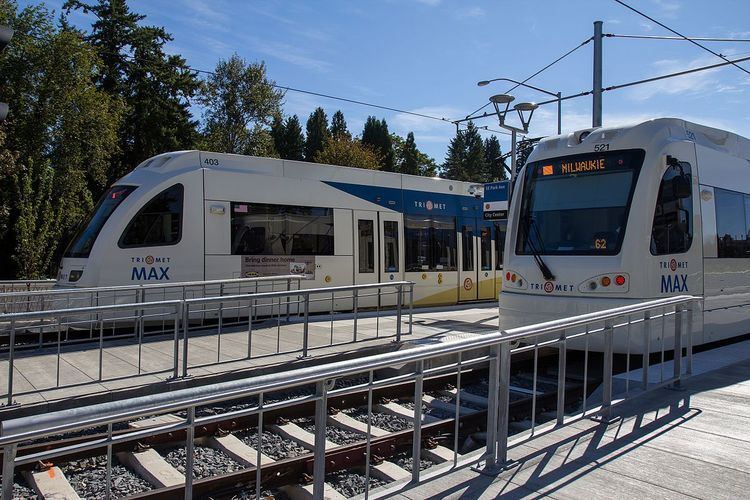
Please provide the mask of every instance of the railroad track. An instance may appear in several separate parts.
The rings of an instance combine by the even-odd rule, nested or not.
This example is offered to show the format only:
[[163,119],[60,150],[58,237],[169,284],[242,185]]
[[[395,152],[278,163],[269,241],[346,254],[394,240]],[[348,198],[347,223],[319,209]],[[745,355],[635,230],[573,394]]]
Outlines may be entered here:
[[[195,498],[256,498],[256,479],[260,477],[262,495],[278,498],[310,498],[312,491],[313,453],[315,438],[314,401],[305,401],[283,408],[265,410],[260,418],[257,414],[221,419],[222,414],[257,405],[257,397],[245,401],[196,409],[196,416],[217,415],[215,422],[194,429],[193,494]],[[412,478],[415,405],[413,381],[371,390],[356,390],[366,379],[337,380],[338,386],[352,386],[352,392],[328,399],[328,414],[326,420],[326,497],[337,499],[355,496],[364,492],[367,480],[371,491],[392,482]],[[420,470],[459,460],[462,455],[484,447],[488,401],[487,369],[462,371],[459,391],[455,374],[425,378],[421,403]],[[17,468],[14,498],[30,498],[38,491],[41,497],[105,498],[107,447],[93,445],[84,452],[65,453],[66,447],[83,443],[95,443],[105,437],[105,432],[60,437],[28,444],[18,449],[18,457],[51,450],[56,454],[55,461]],[[186,462],[186,430],[177,430],[112,445],[112,498],[184,498]],[[510,401],[511,429],[518,433],[530,427],[532,406],[537,424],[553,418],[547,411],[556,405],[557,379],[539,375],[536,384],[536,404],[532,405],[533,384],[527,373],[519,372],[513,377]],[[124,423],[111,431],[113,436],[123,436],[137,429],[146,429],[184,421],[186,415],[177,413]],[[571,409],[579,403],[584,384],[570,378],[566,383],[566,398]],[[309,396],[311,391],[302,390],[294,393],[267,395],[266,404]],[[369,447],[370,471],[364,470]],[[368,429],[368,399],[372,409]]]

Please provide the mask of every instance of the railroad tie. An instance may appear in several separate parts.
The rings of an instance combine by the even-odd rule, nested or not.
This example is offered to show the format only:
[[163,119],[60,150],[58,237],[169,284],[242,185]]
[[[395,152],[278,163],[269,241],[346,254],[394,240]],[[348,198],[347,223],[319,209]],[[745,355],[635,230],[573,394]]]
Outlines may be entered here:
[[[486,408],[489,406],[488,398],[481,396],[462,390],[460,396],[460,401],[469,403]],[[458,391],[455,387],[451,389],[438,391],[440,394],[453,397],[455,398]]]
[[[327,424],[333,426],[345,429],[354,432],[358,432],[367,435],[367,422],[362,422],[342,412],[339,412],[335,414],[327,416]],[[373,425],[370,426],[370,434],[374,437],[378,437],[388,435],[389,432]]]
[[79,496],[75,491],[61,470],[57,466],[53,466],[37,472],[28,471],[24,471],[23,475],[28,484],[34,489],[41,498],[50,499],[65,499],[80,500]]
[[[224,436],[212,436],[206,442],[207,446],[221,451],[236,461],[246,466],[253,467],[257,465],[257,460],[258,454],[256,449],[249,446],[232,434],[228,434]],[[273,463],[275,461],[266,455],[261,453],[261,465]]]
[[130,468],[156,488],[168,487],[182,485],[185,481],[185,476],[169,464],[158,452],[151,448],[137,452],[121,452],[117,453],[117,457],[120,462]]
[[408,471],[394,463],[387,460],[384,460],[383,462],[377,465],[372,465],[370,473],[372,476],[387,482],[396,481],[404,479],[410,479],[413,475]]
[[[454,404],[446,402],[428,395],[423,395],[423,402],[431,407],[442,411],[452,415],[455,413],[456,406]],[[474,413],[478,410],[462,406],[459,406],[459,415],[462,416]]]
[[129,422],[128,427],[132,429],[141,429],[155,427],[163,425],[185,422],[185,419],[173,414],[164,414],[153,417]]
[[[313,497],[313,485],[298,485],[288,486],[289,485],[280,487],[280,490],[292,500],[311,500]],[[344,500],[347,499],[327,483],[324,483],[324,498],[327,500]]]
[[[375,405],[374,409],[379,412],[397,416],[413,422],[414,420],[414,410],[393,402],[386,403]],[[439,420],[431,415],[422,414],[422,423],[431,423]]]
[[[437,464],[452,461],[454,457],[454,451],[444,446],[439,446],[432,449],[422,448],[421,453],[422,457],[428,459]],[[458,457],[460,460],[462,456],[459,453]]]
[[[298,442],[301,446],[313,452],[315,448],[315,435],[307,431],[292,422],[281,425],[271,425],[269,429],[285,438]],[[325,444],[325,449],[328,450],[340,446],[326,439]]]

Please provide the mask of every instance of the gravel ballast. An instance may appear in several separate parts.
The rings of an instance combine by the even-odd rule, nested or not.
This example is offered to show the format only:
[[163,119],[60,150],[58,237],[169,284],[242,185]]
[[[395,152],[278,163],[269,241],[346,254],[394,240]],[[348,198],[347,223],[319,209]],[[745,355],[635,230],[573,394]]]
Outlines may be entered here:
[[[388,459],[395,463],[400,467],[410,472],[412,471],[413,463],[413,458],[411,453],[401,453]],[[421,457],[420,462],[420,470],[424,470],[429,468],[436,464],[432,461]]]
[[[224,453],[209,447],[195,446],[194,450],[193,473],[193,478],[203,478],[216,476],[244,469],[245,467],[235,461]],[[179,447],[162,454],[165,460],[182,474],[185,474],[186,469],[185,465],[187,456],[185,447]]]
[[[330,474],[326,476],[326,482],[330,485],[337,491],[346,497],[350,498],[364,493],[366,488],[366,479],[365,475],[350,470],[348,471],[341,471],[336,473]],[[371,491],[376,488],[386,485],[386,482],[372,476],[371,474],[369,483]]]
[[[348,445],[363,441],[366,439],[366,435],[362,433],[356,432],[333,426],[328,425],[326,428],[326,439],[338,445]],[[316,427],[313,419],[307,419],[299,419],[293,420],[293,422],[308,432],[315,434]]]
[[[413,428],[412,422],[404,418],[378,412],[372,412],[371,425],[390,432],[397,432]],[[344,413],[361,422],[367,423],[367,411],[364,409],[353,409],[345,410]]]
[[[69,462],[60,467],[71,485],[81,498],[104,498],[106,491],[106,456],[99,456]],[[111,490],[112,496],[118,498],[151,490],[152,486],[147,482],[122,465],[113,456],[112,467],[112,479]]]
[[[264,431],[262,435],[261,452],[267,456],[275,460],[281,460],[287,458],[294,458],[309,453],[304,447],[295,442],[268,431]],[[235,435],[251,448],[256,449],[258,441],[257,428],[247,430],[235,433]]]

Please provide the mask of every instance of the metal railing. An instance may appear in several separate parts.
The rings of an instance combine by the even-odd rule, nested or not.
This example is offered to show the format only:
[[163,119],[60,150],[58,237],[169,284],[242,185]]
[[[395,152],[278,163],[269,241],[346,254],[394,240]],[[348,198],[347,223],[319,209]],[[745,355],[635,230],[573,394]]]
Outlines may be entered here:
[[[413,282],[399,281],[385,283],[292,290],[75,308],[0,315],[0,323],[7,325],[7,360],[0,361],[0,379],[5,378],[6,393],[0,395],[5,402],[0,405],[13,405],[16,397],[64,387],[73,387],[146,375],[166,374],[172,379],[188,377],[196,368],[292,353],[307,357],[314,349],[390,337],[400,342],[404,323],[403,314],[409,314],[406,322],[407,334],[412,332]],[[24,372],[38,373],[41,364],[55,369],[55,377],[50,377],[47,371],[37,380],[31,380]],[[87,343],[66,342],[70,332],[85,332]],[[39,337],[30,350],[28,342],[18,345],[20,333]],[[395,311],[383,315],[383,302],[395,303]],[[327,315],[311,315],[312,311],[328,310]],[[28,384],[19,390],[17,379]],[[363,305],[372,304],[365,312]],[[67,377],[64,369],[73,373]]]
[[[455,419],[448,434],[453,434],[453,459],[446,467],[482,462],[490,469],[507,463],[512,355],[533,350],[535,359],[540,348],[556,347],[560,352],[556,393],[556,417],[550,424],[562,425],[587,415],[596,415],[606,419],[612,406],[628,398],[666,384],[677,384],[692,371],[692,338],[701,334],[701,297],[679,296],[636,304],[510,330],[356,359],[206,386],[0,422],[0,445],[3,449],[3,478],[11,478],[16,469],[67,454],[96,449],[107,456],[107,493],[111,491],[112,450],[158,434],[184,431],[187,457],[193,457],[195,432],[219,422],[253,416],[257,431],[257,457],[261,456],[261,434],[264,428],[264,414],[303,402],[314,403],[313,496],[322,500],[328,464],[326,454],[326,420],[329,398],[367,390],[364,466],[366,477],[365,499],[369,496],[369,473],[377,450],[392,444],[389,436],[373,437],[369,430],[373,424],[374,391],[408,383],[413,386],[414,411],[410,445],[402,439],[399,446],[410,446],[412,464],[420,464],[425,433],[447,421],[423,422],[422,404],[426,379],[435,375],[455,374]],[[615,335],[641,335],[643,343],[654,334],[654,326],[668,323],[673,333],[674,367],[672,375],[655,383],[644,377],[640,388],[629,387],[623,391],[613,393],[613,339]],[[601,337],[604,348],[600,398],[584,394],[581,407],[567,410],[572,402],[566,401],[566,354],[568,341]],[[489,371],[487,414],[474,413],[484,419],[487,444],[474,452],[459,455],[459,437],[462,427],[462,379],[474,370],[487,367]],[[88,430],[106,426],[105,432],[61,450],[26,453],[18,449],[19,443],[66,433]],[[145,429],[130,429],[113,435],[113,425],[145,417],[167,413],[180,415],[176,422]],[[257,498],[262,492],[262,466],[246,468],[241,481],[254,484]],[[414,465],[408,485],[445,472],[445,467],[425,473]],[[183,496],[188,499],[204,484],[187,473]],[[3,482],[2,499],[11,499],[13,480]],[[513,438],[520,443],[535,434],[538,427],[532,424],[530,430]],[[358,383],[337,388],[334,381],[353,376]],[[536,418],[536,370],[533,376],[532,419]],[[398,375],[376,375],[377,370],[399,366]],[[225,404],[223,411],[200,412],[205,406]],[[274,397],[280,391],[292,391],[297,397],[290,399]],[[649,371],[648,351],[643,354],[644,372]],[[519,340],[525,343],[513,348]],[[404,487],[403,482],[392,487]]]
[[297,289],[302,278],[299,274],[262,277],[144,284],[81,288],[53,288],[55,280],[0,282],[0,313],[26,312],[129,303],[151,302],[159,300],[168,300],[203,297],[282,290],[290,290],[292,283],[297,283]]

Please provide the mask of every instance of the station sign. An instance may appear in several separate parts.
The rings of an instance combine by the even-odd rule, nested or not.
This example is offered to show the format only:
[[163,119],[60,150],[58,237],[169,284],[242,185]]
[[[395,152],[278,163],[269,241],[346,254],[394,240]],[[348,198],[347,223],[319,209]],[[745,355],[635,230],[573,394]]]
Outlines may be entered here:
[[483,211],[483,216],[484,220],[504,220],[508,218],[508,210],[510,190],[510,181],[505,180],[486,184],[484,186]]

